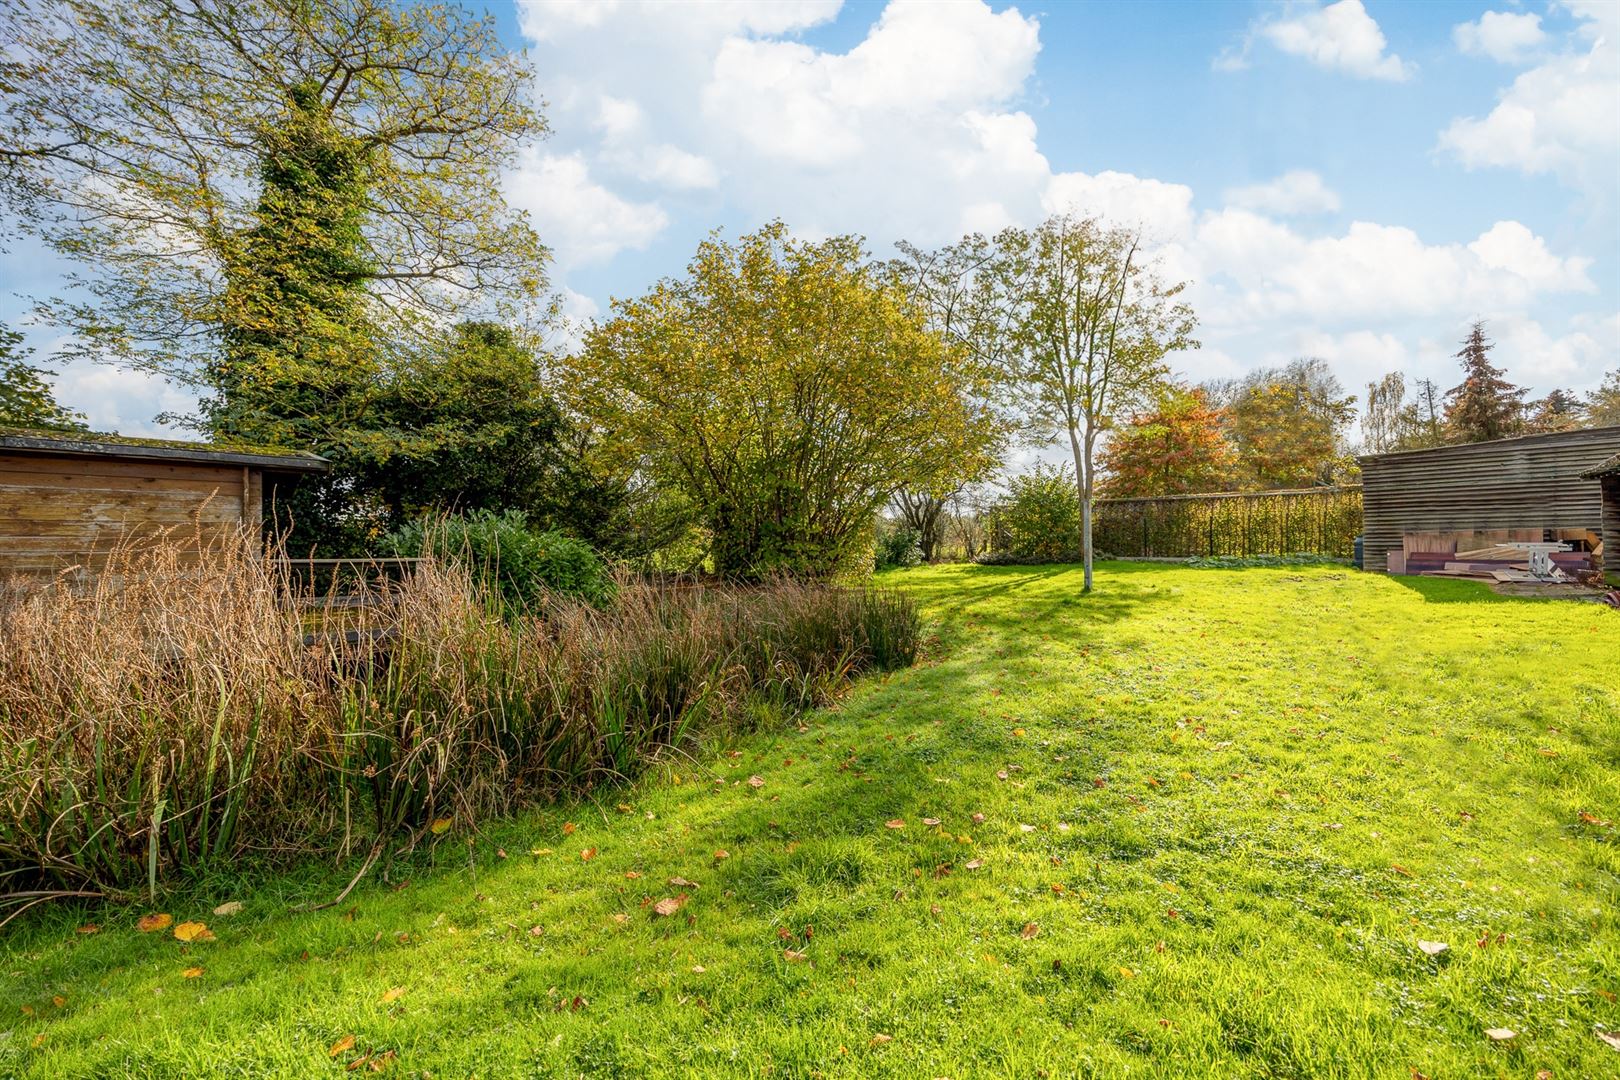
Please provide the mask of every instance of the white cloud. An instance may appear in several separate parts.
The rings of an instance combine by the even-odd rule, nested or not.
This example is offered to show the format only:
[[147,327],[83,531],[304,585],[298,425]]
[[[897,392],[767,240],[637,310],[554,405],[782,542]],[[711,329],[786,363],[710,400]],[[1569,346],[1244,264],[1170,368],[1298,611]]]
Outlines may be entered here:
[[513,205],[528,212],[542,238],[553,248],[558,264],[563,267],[605,260],[625,249],[642,249],[669,224],[667,214],[656,204],[629,202],[592,180],[585,159],[579,154],[553,155],[530,149],[515,172],[506,179],[508,197]]
[[1477,21],[1459,24],[1454,27],[1453,38],[1458,48],[1466,54],[1484,56],[1505,63],[1521,63],[1543,45],[1546,36],[1540,25],[1540,16],[1532,13],[1520,13],[1487,11]]
[[603,162],[646,183],[677,191],[716,187],[719,181],[719,171],[709,159],[663,142],[649,142],[644,137],[646,122],[645,113],[635,101],[604,94],[600,99],[594,127],[602,134]]
[[1292,170],[1268,182],[1226,190],[1224,197],[1227,204],[1248,209],[1280,215],[1299,215],[1331,212],[1340,209],[1340,197],[1326,186],[1319,174],[1308,170]]
[[1386,40],[1376,21],[1368,14],[1360,0],[1340,0],[1336,3],[1295,16],[1264,23],[1255,28],[1258,35],[1283,52],[1302,57],[1321,69],[1340,71],[1361,78],[1404,81],[1414,73],[1415,66],[1386,51]]
[[84,413],[91,430],[137,437],[175,438],[199,438],[194,434],[163,428],[154,418],[163,413],[186,415],[196,411],[198,400],[194,392],[147,373],[85,361],[77,361],[57,368],[53,390],[58,401],[70,408]]
[[1440,136],[1439,145],[1468,167],[1510,167],[1528,174],[1553,174],[1571,186],[1585,189],[1597,199],[1612,200],[1616,170],[1620,165],[1620,123],[1615,119],[1620,95],[1620,4],[1572,3],[1568,5],[1581,22],[1571,41],[1557,54],[1521,74],[1499,94],[1497,105],[1484,117],[1456,118]]
[[675,4],[654,0],[518,0],[517,9],[521,28],[527,37],[540,41],[552,40],[582,30],[593,29],[620,18],[639,20],[669,19],[699,33],[740,31],[764,34],[777,34],[809,28],[836,17],[843,0],[772,0],[768,3],[756,3],[749,0],[704,0],[700,3]]
[[1128,228],[1140,228],[1148,238],[1164,243],[1183,239],[1191,229],[1193,192],[1185,185],[1144,178],[1121,172],[1105,171],[1093,175],[1077,172],[1052,175],[1042,196],[1042,207],[1049,213],[1072,212],[1087,216],[1096,216]]

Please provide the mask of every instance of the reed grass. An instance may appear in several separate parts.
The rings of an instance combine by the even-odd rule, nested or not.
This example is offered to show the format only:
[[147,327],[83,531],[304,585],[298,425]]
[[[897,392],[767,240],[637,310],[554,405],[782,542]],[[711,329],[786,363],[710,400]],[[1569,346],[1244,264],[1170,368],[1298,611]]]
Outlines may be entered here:
[[795,713],[828,702],[857,672],[908,665],[917,653],[918,618],[912,602],[894,593],[783,581],[759,587],[676,586],[625,577],[612,604],[600,608],[554,594],[529,613],[513,614],[457,565],[428,558],[403,581],[366,584],[358,606],[309,592],[280,571],[253,535],[174,539],[113,550],[98,576],[8,585],[0,597],[0,889],[156,890],[165,880],[246,856],[330,855],[414,840],[445,819],[472,822],[632,775],[657,755],[681,750],[706,728]]

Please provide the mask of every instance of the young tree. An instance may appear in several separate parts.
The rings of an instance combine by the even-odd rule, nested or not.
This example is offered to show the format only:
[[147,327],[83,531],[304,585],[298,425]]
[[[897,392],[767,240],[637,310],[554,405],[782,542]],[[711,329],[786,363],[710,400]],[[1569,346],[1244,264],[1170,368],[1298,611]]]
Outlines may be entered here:
[[1528,430],[1534,432],[1553,432],[1569,430],[1584,426],[1585,418],[1584,404],[1578,396],[1568,391],[1555,388],[1546,397],[1530,403],[1528,407],[1526,425]]
[[1068,438],[1080,507],[1080,544],[1084,567],[1084,590],[1090,592],[1093,581],[1091,524],[1097,443],[1116,417],[1148,400],[1167,378],[1166,354],[1198,344],[1191,337],[1196,320],[1191,308],[1177,299],[1185,285],[1164,286],[1142,249],[1140,234],[1069,215],[1058,215],[1032,230],[1009,228],[996,236],[994,261],[977,277],[978,333],[993,333],[999,343],[983,353],[995,357],[1003,379],[1034,423],[1047,434]]
[[1300,358],[1279,369],[1261,369],[1233,383],[1211,387],[1211,397],[1224,406],[1229,435],[1237,455],[1240,478],[1244,486],[1254,489],[1288,488],[1336,482],[1346,465],[1345,433],[1355,414],[1355,397],[1348,394],[1321,358]]
[[1132,415],[1125,424],[1111,431],[1100,456],[1100,491],[1107,497],[1126,498],[1223,491],[1233,480],[1235,457],[1224,432],[1222,413],[1209,404],[1205,390],[1169,385],[1160,391],[1152,407]]
[[[246,341],[304,331],[338,341],[363,332],[358,313],[404,325],[528,302],[541,289],[544,251],[522,217],[505,203],[500,178],[524,142],[546,130],[528,103],[528,72],[498,41],[493,20],[450,3],[395,3],[390,0],[5,0],[5,77],[0,79],[0,146],[7,147],[0,183],[24,225],[60,254],[85,266],[69,297],[43,304],[98,359],[121,361],[206,384],[222,347],[238,356]],[[227,397],[248,374],[237,368],[225,373]],[[287,317],[274,306],[291,298],[297,310]]]
[[23,335],[0,323],[0,426],[68,431],[86,431],[87,427],[83,414],[70,410],[58,403],[46,376],[55,373],[26,363],[32,350],[22,346]]
[[1405,401],[1406,387],[1404,375],[1398,371],[1388,373],[1379,380],[1367,384],[1366,406],[1362,416],[1362,432],[1364,445],[1367,451],[1375,454],[1393,450],[1400,446],[1408,434],[1407,427],[1412,415]]
[[1495,346],[1486,337],[1483,322],[1476,321],[1456,356],[1464,369],[1464,381],[1446,392],[1445,424],[1450,441],[1473,442],[1493,440],[1516,434],[1523,429],[1525,408],[1523,399],[1528,390],[1516,386],[1503,378],[1504,370],[1491,364],[1488,352]]
[[1608,426],[1620,426],[1620,368],[1607,373],[1601,386],[1589,395],[1585,404],[1587,420],[1590,425],[1595,427]]
[[713,568],[726,576],[755,577],[782,571],[822,576],[851,566],[878,510],[898,489],[947,491],[982,469],[995,433],[971,364],[927,326],[925,314],[891,275],[869,264],[856,237],[798,242],[779,221],[729,244],[713,236],[702,244],[683,278],[661,280],[644,298],[615,302],[613,317],[593,328],[570,373],[579,409],[611,437],[600,450],[684,492],[711,535]]

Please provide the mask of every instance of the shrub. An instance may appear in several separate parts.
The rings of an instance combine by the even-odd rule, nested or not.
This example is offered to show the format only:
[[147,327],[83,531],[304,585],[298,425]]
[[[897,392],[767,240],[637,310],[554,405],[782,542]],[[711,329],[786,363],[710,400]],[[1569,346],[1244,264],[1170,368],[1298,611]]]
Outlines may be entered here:
[[1059,562],[1080,561],[1080,509],[1074,481],[1068,469],[1037,464],[1031,472],[1013,478],[1009,483],[1007,495],[991,511],[992,548],[999,555],[1024,562]]
[[632,774],[665,748],[688,747],[703,728],[787,715],[825,703],[857,672],[908,665],[917,654],[918,615],[910,599],[895,593],[779,581],[753,588],[660,586],[627,580],[605,607],[559,592],[541,593],[534,613],[503,613],[465,562],[427,556],[407,579],[366,593],[364,605],[325,611],[329,634],[259,552],[257,537],[241,536],[199,550],[179,544],[114,553],[104,574],[81,591],[65,579],[0,593],[0,858],[0,886],[126,890],[254,852],[329,853],[421,839],[438,820],[472,821]]
[[552,531],[532,530],[521,510],[498,512],[479,510],[468,514],[417,520],[387,536],[382,546],[392,554],[410,558],[429,553],[465,565],[496,588],[507,604],[519,609],[532,609],[547,589],[601,606],[611,600],[616,588],[610,571],[592,548],[583,542]]
[[874,568],[878,570],[914,567],[923,563],[919,532],[914,528],[904,524],[894,524],[880,532],[877,538],[874,556]]

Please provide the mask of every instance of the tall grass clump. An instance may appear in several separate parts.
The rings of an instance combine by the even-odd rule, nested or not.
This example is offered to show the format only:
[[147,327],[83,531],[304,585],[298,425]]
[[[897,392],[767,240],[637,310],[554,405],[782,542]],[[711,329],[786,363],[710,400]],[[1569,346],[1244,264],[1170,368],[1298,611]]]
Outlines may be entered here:
[[39,889],[127,892],[247,854],[271,858],[407,846],[447,819],[467,823],[632,775],[659,754],[689,746],[706,729],[791,714],[827,702],[858,672],[909,665],[917,650],[918,618],[911,601],[897,594],[784,581],[753,587],[673,585],[621,578],[609,598],[542,591],[518,609],[468,562],[428,555],[402,581],[373,583],[343,602],[300,590],[250,535],[120,548],[95,578],[12,584],[0,596],[0,892]]

